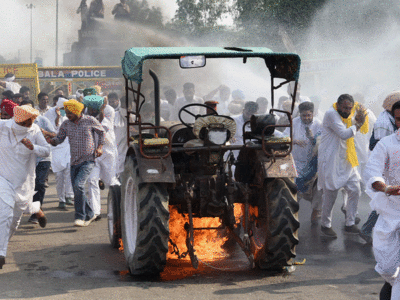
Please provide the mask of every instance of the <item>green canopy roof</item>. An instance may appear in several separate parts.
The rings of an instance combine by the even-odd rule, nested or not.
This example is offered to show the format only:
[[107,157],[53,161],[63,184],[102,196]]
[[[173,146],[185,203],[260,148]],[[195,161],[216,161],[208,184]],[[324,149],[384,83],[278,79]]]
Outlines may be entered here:
[[300,58],[298,55],[289,53],[275,53],[270,49],[262,47],[245,47],[243,48],[231,47],[150,47],[145,47],[141,48],[132,48],[126,51],[122,61],[122,69],[125,77],[138,83],[142,83],[142,72],[143,62],[148,59],[178,59],[182,56],[188,56],[203,55],[207,58],[252,57],[260,57],[265,59],[267,66],[274,77],[283,78],[290,80],[297,80],[299,76],[300,64]]

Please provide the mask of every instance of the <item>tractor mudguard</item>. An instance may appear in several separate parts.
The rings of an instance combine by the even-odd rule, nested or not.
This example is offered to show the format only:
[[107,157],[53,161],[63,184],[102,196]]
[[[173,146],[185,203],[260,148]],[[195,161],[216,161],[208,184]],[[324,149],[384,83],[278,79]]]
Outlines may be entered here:
[[161,183],[175,183],[174,167],[171,156],[164,159],[145,159],[140,153],[139,145],[135,144],[130,147],[134,149],[134,153],[138,163],[139,177],[141,183],[152,183],[156,182]]
[[263,161],[262,163],[262,167],[264,178],[293,178],[298,177],[293,158],[291,154],[288,154],[290,155],[280,158],[281,157],[277,158],[275,162],[269,161]]

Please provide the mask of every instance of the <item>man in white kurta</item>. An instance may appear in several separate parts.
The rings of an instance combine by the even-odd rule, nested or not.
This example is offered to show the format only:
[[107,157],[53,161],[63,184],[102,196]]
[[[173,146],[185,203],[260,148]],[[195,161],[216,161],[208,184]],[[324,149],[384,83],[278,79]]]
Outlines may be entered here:
[[[202,98],[195,96],[195,84],[187,82],[183,86],[183,92],[184,96],[177,99],[174,104],[174,108],[172,114],[170,118],[171,121],[179,121],[179,117],[178,115],[181,108],[186,105],[191,104],[205,104]],[[187,112],[188,111],[195,115],[201,114],[205,115],[205,108],[197,106],[187,108]],[[182,112],[181,115],[182,120],[187,123],[194,123],[195,119],[193,116],[185,112]]]
[[[60,144],[51,148],[52,157],[51,166],[56,178],[56,188],[59,201],[58,209],[66,209],[66,205],[74,206],[73,202],[74,194],[71,181],[70,168],[70,147],[68,137]],[[56,106],[49,109],[44,116],[48,118],[58,133],[62,123],[69,119],[65,116],[64,103],[68,101],[67,99],[60,97],[57,102]]]
[[[325,114],[323,122],[323,128],[321,138],[321,142],[318,151],[318,189],[323,189],[321,225],[321,233],[325,236],[336,238],[337,236],[332,228],[332,211],[339,189],[344,188],[348,194],[348,200],[345,227],[345,233],[352,234],[359,234],[359,230],[355,224],[358,202],[361,193],[360,184],[360,176],[356,167],[352,166],[349,160],[350,151],[348,152],[347,140],[353,137],[365,122],[365,117],[364,112],[358,111],[354,121],[350,120],[352,125],[347,128],[342,118],[348,120],[352,112],[354,105],[354,99],[349,94],[344,94],[339,97],[335,107],[331,107]],[[354,148],[354,154],[356,158],[356,153]]]
[[[368,160],[364,174],[364,179],[366,182],[368,195],[373,199],[370,203],[371,208],[377,212],[379,216],[373,232],[373,247],[375,258],[377,263],[375,269],[392,287],[391,299],[400,299],[400,167],[400,131],[398,130],[393,134],[384,138],[377,143]],[[400,103],[398,104],[396,123],[400,124]]]
[[[396,102],[400,101],[400,91],[396,91],[389,94],[385,99],[382,106],[384,110],[378,117],[374,125],[373,131],[374,143],[370,143],[369,148],[372,151],[378,141],[392,134],[396,131],[398,127],[396,124],[394,117],[394,112],[391,110]],[[372,243],[372,232],[376,222],[377,222],[378,216],[377,212],[373,210],[370,214],[366,222],[362,225],[360,236],[368,243]]]
[[[293,145],[292,155],[295,162],[298,178],[303,178],[309,173],[313,166],[309,165],[312,163],[313,156],[316,155],[315,151],[317,138],[322,134],[322,125],[320,121],[313,116],[314,112],[314,104],[311,102],[304,102],[299,105],[300,116],[293,119],[292,131]],[[313,210],[312,209],[311,221],[314,225],[317,222],[321,215],[322,195],[322,191],[318,190],[316,186],[316,175],[314,175],[303,185],[301,191],[298,185],[299,191],[299,197],[311,202]],[[290,136],[290,128],[286,128],[283,134],[285,136]]]
[[100,218],[101,208],[101,199],[99,183],[100,178],[106,186],[117,185],[120,183],[116,178],[116,163],[117,155],[114,131],[114,126],[109,119],[104,116],[103,119],[101,113],[105,106],[104,103],[104,99],[100,96],[95,96],[92,95],[84,97],[83,104],[88,108],[88,113],[98,119],[105,131],[105,135],[103,149],[103,155],[95,159],[95,165],[89,176],[88,183],[88,201],[95,215],[95,220]]
[[127,133],[127,123],[126,121],[127,113],[126,109],[121,107],[121,102],[118,97],[117,93],[109,93],[108,99],[110,106],[114,108],[115,111],[114,126],[115,139],[117,148],[118,156],[116,163],[116,174],[118,175],[122,173],[124,169],[124,165],[126,156],[128,150]]
[[[34,191],[35,171],[37,156],[44,157],[50,155],[50,149],[38,125],[33,124],[34,118],[40,115],[38,111],[28,106],[14,107],[14,118],[9,120],[0,120],[0,186],[1,190],[0,197],[0,268],[2,267],[7,252],[8,242],[12,234],[16,229],[21,218],[22,214],[32,201]],[[38,212],[39,209],[30,212],[33,213]]]

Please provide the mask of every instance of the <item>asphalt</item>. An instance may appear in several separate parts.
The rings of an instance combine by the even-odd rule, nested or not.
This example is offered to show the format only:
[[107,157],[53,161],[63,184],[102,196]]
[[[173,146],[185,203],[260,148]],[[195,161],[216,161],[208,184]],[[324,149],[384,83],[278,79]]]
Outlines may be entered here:
[[[108,239],[106,215],[106,202],[107,190],[102,191],[102,219],[84,228],[73,227],[73,207],[64,212],[57,209],[57,203],[54,176],[51,174],[43,208],[48,218],[48,225],[43,229],[27,222],[29,216],[24,216],[19,229],[10,242],[6,264],[0,272],[0,299],[147,299],[227,299],[313,299],[377,299],[384,280],[374,271],[375,262],[371,245],[367,245],[360,237],[343,235],[344,216],[340,209],[340,200],[334,207],[333,227],[338,234],[338,239],[332,240],[320,237],[319,226],[312,226],[310,222],[311,207],[309,202],[300,202],[300,227],[296,261],[305,263],[297,266],[294,271],[281,274],[270,273],[251,268],[244,254],[238,249],[228,257],[211,262],[200,261],[199,269],[192,268],[189,261],[170,259],[164,272],[157,278],[132,277],[128,272],[123,253],[111,247]],[[364,194],[359,202],[359,214],[362,222],[366,220],[369,212],[368,200]]]

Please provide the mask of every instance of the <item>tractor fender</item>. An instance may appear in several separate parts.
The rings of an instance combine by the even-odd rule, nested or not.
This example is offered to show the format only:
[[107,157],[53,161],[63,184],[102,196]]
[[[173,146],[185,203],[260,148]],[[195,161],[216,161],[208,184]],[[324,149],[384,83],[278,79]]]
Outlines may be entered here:
[[174,165],[171,156],[164,159],[146,159],[140,154],[140,150],[137,144],[131,145],[127,155],[135,155],[138,165],[139,177],[140,183],[156,183],[154,182],[163,183],[175,183]]
[[264,178],[293,178],[298,177],[298,175],[295,166],[294,160],[292,156],[292,154],[290,154],[284,157],[279,157],[274,161],[261,161]]

